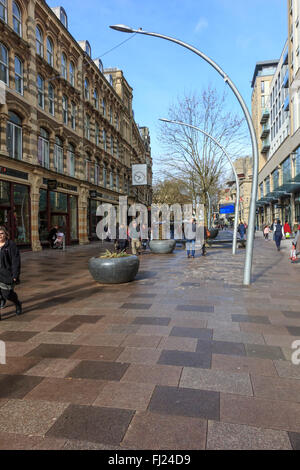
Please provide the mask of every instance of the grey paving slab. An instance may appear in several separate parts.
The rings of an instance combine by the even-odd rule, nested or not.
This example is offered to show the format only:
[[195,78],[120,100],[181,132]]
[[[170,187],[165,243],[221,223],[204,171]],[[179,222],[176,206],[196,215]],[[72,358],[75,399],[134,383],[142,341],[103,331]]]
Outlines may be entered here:
[[200,368],[204,368],[207,369],[211,368],[211,352],[208,351],[200,353],[183,351],[169,350],[163,350],[157,362],[159,364],[173,365],[180,366]]
[[254,357],[258,357],[264,359],[274,359],[272,360],[281,359],[285,359],[285,358],[282,351],[280,347],[267,345],[249,344],[245,345],[247,356]]

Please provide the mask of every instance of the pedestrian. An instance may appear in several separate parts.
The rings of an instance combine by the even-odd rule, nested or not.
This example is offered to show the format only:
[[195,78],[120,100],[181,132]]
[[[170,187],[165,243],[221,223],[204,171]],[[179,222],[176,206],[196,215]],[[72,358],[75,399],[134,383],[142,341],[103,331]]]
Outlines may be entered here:
[[209,232],[208,231],[207,227],[205,225],[204,228],[204,243],[202,245],[202,256],[206,256],[206,241],[208,237]]
[[127,232],[125,224],[121,223],[123,224],[118,225],[117,228],[116,233],[115,248],[117,252],[122,252],[122,251],[126,252],[126,249],[128,245],[127,234]]
[[54,225],[50,231],[47,238],[50,244],[51,249],[52,248],[55,248],[54,244],[56,239],[56,237],[58,230],[58,225]]
[[286,219],[284,226],[284,233],[286,238],[290,238],[292,233],[291,227],[290,226],[287,220]]
[[239,224],[238,229],[237,228],[239,235],[240,233],[240,238],[243,242],[245,236],[246,230],[245,224],[241,221]]
[[131,223],[131,227],[129,229],[129,235],[131,240],[131,244],[132,254],[137,255],[135,254],[140,254],[141,243],[140,240],[140,232],[138,231],[138,227],[136,221],[134,221]]
[[298,230],[295,236],[295,238],[293,242],[295,244],[296,254],[297,255],[300,251],[300,224],[298,227]]
[[294,240],[292,243],[292,246],[290,254],[290,259],[293,264],[297,259],[297,257],[296,244],[297,244]]
[[192,257],[194,260],[195,256],[195,248],[196,228],[196,219],[192,218],[189,224],[187,224],[187,233],[186,242],[187,256],[188,258]]
[[0,226],[0,307],[4,308],[8,299],[16,305],[16,315],[22,315],[22,305],[18,298],[17,294],[14,290],[14,286],[20,282],[19,278],[20,274],[20,256],[18,248],[14,242],[9,239],[9,234],[7,230],[4,226]]
[[270,229],[269,225],[266,225],[264,229],[264,236],[265,240],[268,240]]
[[278,218],[275,226],[274,224],[274,235],[276,246],[278,251],[280,251],[280,248],[281,242],[284,237],[284,230],[280,220]]
[[62,229],[58,229],[57,233],[56,234],[56,239],[55,239],[53,248],[59,249],[63,249],[64,243],[64,233],[60,230]]

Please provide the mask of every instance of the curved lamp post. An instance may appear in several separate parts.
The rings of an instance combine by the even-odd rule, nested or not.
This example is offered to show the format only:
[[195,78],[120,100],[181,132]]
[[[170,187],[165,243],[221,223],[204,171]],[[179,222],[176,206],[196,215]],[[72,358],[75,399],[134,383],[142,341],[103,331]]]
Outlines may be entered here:
[[206,192],[206,193],[208,200],[209,207],[208,210],[208,229],[210,229],[211,217],[211,201],[210,196],[208,192]]
[[248,224],[248,233],[246,250],[244,272],[244,279],[243,284],[247,286],[251,284],[251,276],[253,252],[254,238],[255,228],[256,208],[258,177],[258,164],[259,160],[258,153],[258,148],[254,126],[248,109],[246,104],[238,90],[227,74],[220,68],[220,66],[202,52],[190,45],[180,40],[157,33],[145,31],[141,29],[134,29],[125,25],[119,24],[109,27],[115,30],[128,33],[136,33],[161,38],[173,42],[190,50],[199,56],[212,66],[222,77],[229,86],[235,95],[242,109],[246,119],[250,133],[252,145],[253,157],[253,171],[252,182],[251,199]]
[[[236,194],[235,217],[234,228],[232,252],[234,256],[236,254],[237,240],[237,233],[239,213],[240,190],[238,176],[236,170],[230,157],[224,147],[213,137],[205,131],[195,126],[185,123],[178,121],[169,120],[169,119],[160,118],[159,120],[165,122],[179,125],[189,127],[198,131],[210,138],[216,145],[220,148],[227,158],[230,164],[234,174],[236,182],[237,193]],[[210,216],[211,218],[210,211],[211,213],[210,206],[210,198],[208,192],[207,193],[209,201],[209,225],[210,223]]]

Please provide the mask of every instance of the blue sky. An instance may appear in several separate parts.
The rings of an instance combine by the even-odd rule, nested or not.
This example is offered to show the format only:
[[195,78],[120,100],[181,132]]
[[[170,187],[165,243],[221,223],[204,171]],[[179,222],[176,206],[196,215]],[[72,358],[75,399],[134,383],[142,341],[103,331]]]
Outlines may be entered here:
[[[150,128],[152,155],[155,164],[161,151],[157,140],[158,118],[167,116],[169,106],[185,93],[200,90],[212,83],[221,92],[224,88],[223,80],[209,65],[191,52],[175,44],[160,39],[137,35],[111,52],[104,54],[131,35],[111,30],[108,25],[120,23],[177,38],[194,46],[216,61],[231,78],[237,86],[250,109],[251,103],[251,82],[256,62],[279,58],[287,36],[287,0],[281,0],[183,0],[47,0],[50,7],[62,5],[67,12],[70,32],[77,40],[88,40],[91,45],[93,58],[101,57],[104,67],[117,67],[122,69],[127,80],[133,89],[133,106],[136,122],[141,126],[146,126]],[[239,110],[235,97],[228,90],[228,104],[232,109]]]

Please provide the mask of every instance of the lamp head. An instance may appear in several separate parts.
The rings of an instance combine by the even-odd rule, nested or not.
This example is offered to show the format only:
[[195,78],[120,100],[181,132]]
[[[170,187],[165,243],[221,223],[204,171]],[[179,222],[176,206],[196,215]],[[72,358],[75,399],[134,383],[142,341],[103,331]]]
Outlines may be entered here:
[[171,120],[164,118],[159,118],[160,121],[166,122],[170,123],[171,121]]
[[132,33],[136,31],[134,30],[130,27],[122,24],[118,24],[116,25],[111,25],[110,28],[115,30],[128,33]]

